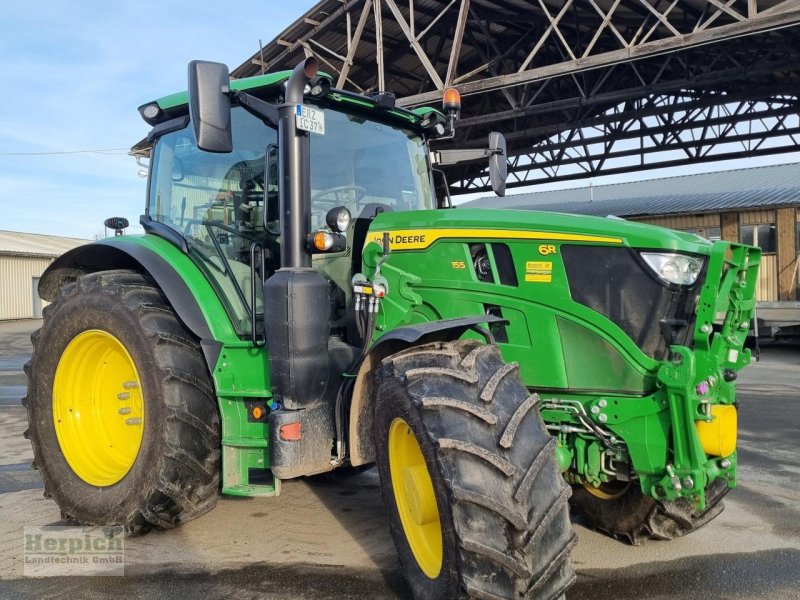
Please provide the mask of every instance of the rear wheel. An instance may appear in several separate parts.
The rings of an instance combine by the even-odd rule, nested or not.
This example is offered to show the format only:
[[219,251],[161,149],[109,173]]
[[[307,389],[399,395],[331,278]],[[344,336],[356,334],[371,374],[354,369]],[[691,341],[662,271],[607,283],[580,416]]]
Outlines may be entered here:
[[719,515],[724,508],[723,498],[729,490],[725,481],[718,479],[706,488],[707,507],[703,512],[697,511],[690,500],[683,498],[670,502],[660,502],[642,493],[640,486],[636,482],[605,484],[599,488],[588,485],[574,487],[571,503],[572,508],[586,519],[591,527],[634,545],[639,545],[649,539],[670,540],[690,533],[702,527]]
[[379,370],[375,404],[375,426],[377,463],[391,530],[406,578],[416,599],[486,598],[558,598],[575,578],[567,557],[575,539],[566,509],[570,491],[564,483],[555,461],[553,439],[547,434],[536,408],[537,397],[529,395],[516,374],[516,364],[504,364],[496,346],[487,346],[473,339],[420,346],[386,358]]
[[143,532],[153,527],[169,528],[212,509],[219,491],[220,427],[213,388],[199,345],[186,330],[158,288],[146,276],[128,271],[108,271],[86,275],[63,287],[56,302],[45,309],[43,328],[33,335],[34,353],[27,367],[29,436],[34,450],[34,465],[41,471],[46,493],[57,501],[64,517],[95,525],[122,525],[130,532]]

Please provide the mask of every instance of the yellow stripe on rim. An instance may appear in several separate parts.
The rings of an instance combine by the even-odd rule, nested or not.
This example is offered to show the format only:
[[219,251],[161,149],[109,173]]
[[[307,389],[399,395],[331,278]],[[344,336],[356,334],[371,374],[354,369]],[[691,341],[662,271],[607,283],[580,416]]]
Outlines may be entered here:
[[144,405],[139,376],[133,360],[125,347],[114,335],[100,330],[89,330],[81,333],[70,341],[59,360],[53,386],[53,416],[56,434],[64,457],[71,468],[86,483],[100,487],[110,486],[122,480],[133,465],[140,449],[144,428]]
[[[613,244],[623,244],[623,239],[617,237],[554,232],[496,229],[444,228],[440,229],[416,229],[388,231],[392,250],[417,250],[424,249],[441,239],[465,238],[470,240],[481,239],[501,239],[543,241],[578,242],[591,242]],[[373,242],[382,243],[384,231],[373,231],[368,234],[365,243]]]
[[438,508],[431,478],[418,442],[408,424],[401,418],[395,418],[391,424],[388,434],[388,457],[393,491],[404,532],[410,548],[420,568],[426,576],[434,580],[440,573],[443,560],[443,549],[442,532]]

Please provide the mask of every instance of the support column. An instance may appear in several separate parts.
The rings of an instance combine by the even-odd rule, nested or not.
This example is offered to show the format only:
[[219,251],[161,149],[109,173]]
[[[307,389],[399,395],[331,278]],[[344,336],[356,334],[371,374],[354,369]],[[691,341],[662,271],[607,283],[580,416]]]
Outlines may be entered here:
[[797,242],[796,238],[797,224],[797,209],[793,207],[777,209],[776,214],[777,256],[778,282],[778,300],[783,301],[788,301],[796,299],[794,291],[797,285],[798,269],[797,260]]

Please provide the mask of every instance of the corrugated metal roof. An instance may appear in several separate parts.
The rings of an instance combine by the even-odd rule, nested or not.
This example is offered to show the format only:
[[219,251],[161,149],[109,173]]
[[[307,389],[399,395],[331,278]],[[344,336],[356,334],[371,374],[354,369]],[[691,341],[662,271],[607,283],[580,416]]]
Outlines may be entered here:
[[0,255],[5,254],[51,257],[57,257],[71,249],[90,242],[88,240],[47,235],[7,231],[0,231]]
[[511,195],[504,198],[488,197],[468,202],[461,205],[472,207],[528,209],[604,216],[608,215],[629,216],[710,212],[787,205],[800,205],[800,163],[751,168],[663,178],[615,184]]

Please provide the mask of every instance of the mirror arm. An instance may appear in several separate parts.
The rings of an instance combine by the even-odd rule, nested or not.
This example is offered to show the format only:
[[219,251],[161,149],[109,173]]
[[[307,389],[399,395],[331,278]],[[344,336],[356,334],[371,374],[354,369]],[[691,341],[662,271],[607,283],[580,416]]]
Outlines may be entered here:
[[[432,172],[441,176],[443,182],[447,207],[454,208],[451,197],[448,183],[446,175],[444,171],[440,169],[432,168],[431,170]],[[444,205],[438,208],[445,208]]]
[[437,150],[432,152],[432,159],[435,165],[452,165],[468,161],[479,160],[503,152],[500,150],[487,148],[485,149],[465,149],[443,150]]
[[277,106],[274,105],[239,90],[231,90],[230,94],[233,101],[244,108],[249,113],[259,118],[269,125],[277,128],[279,119]]

